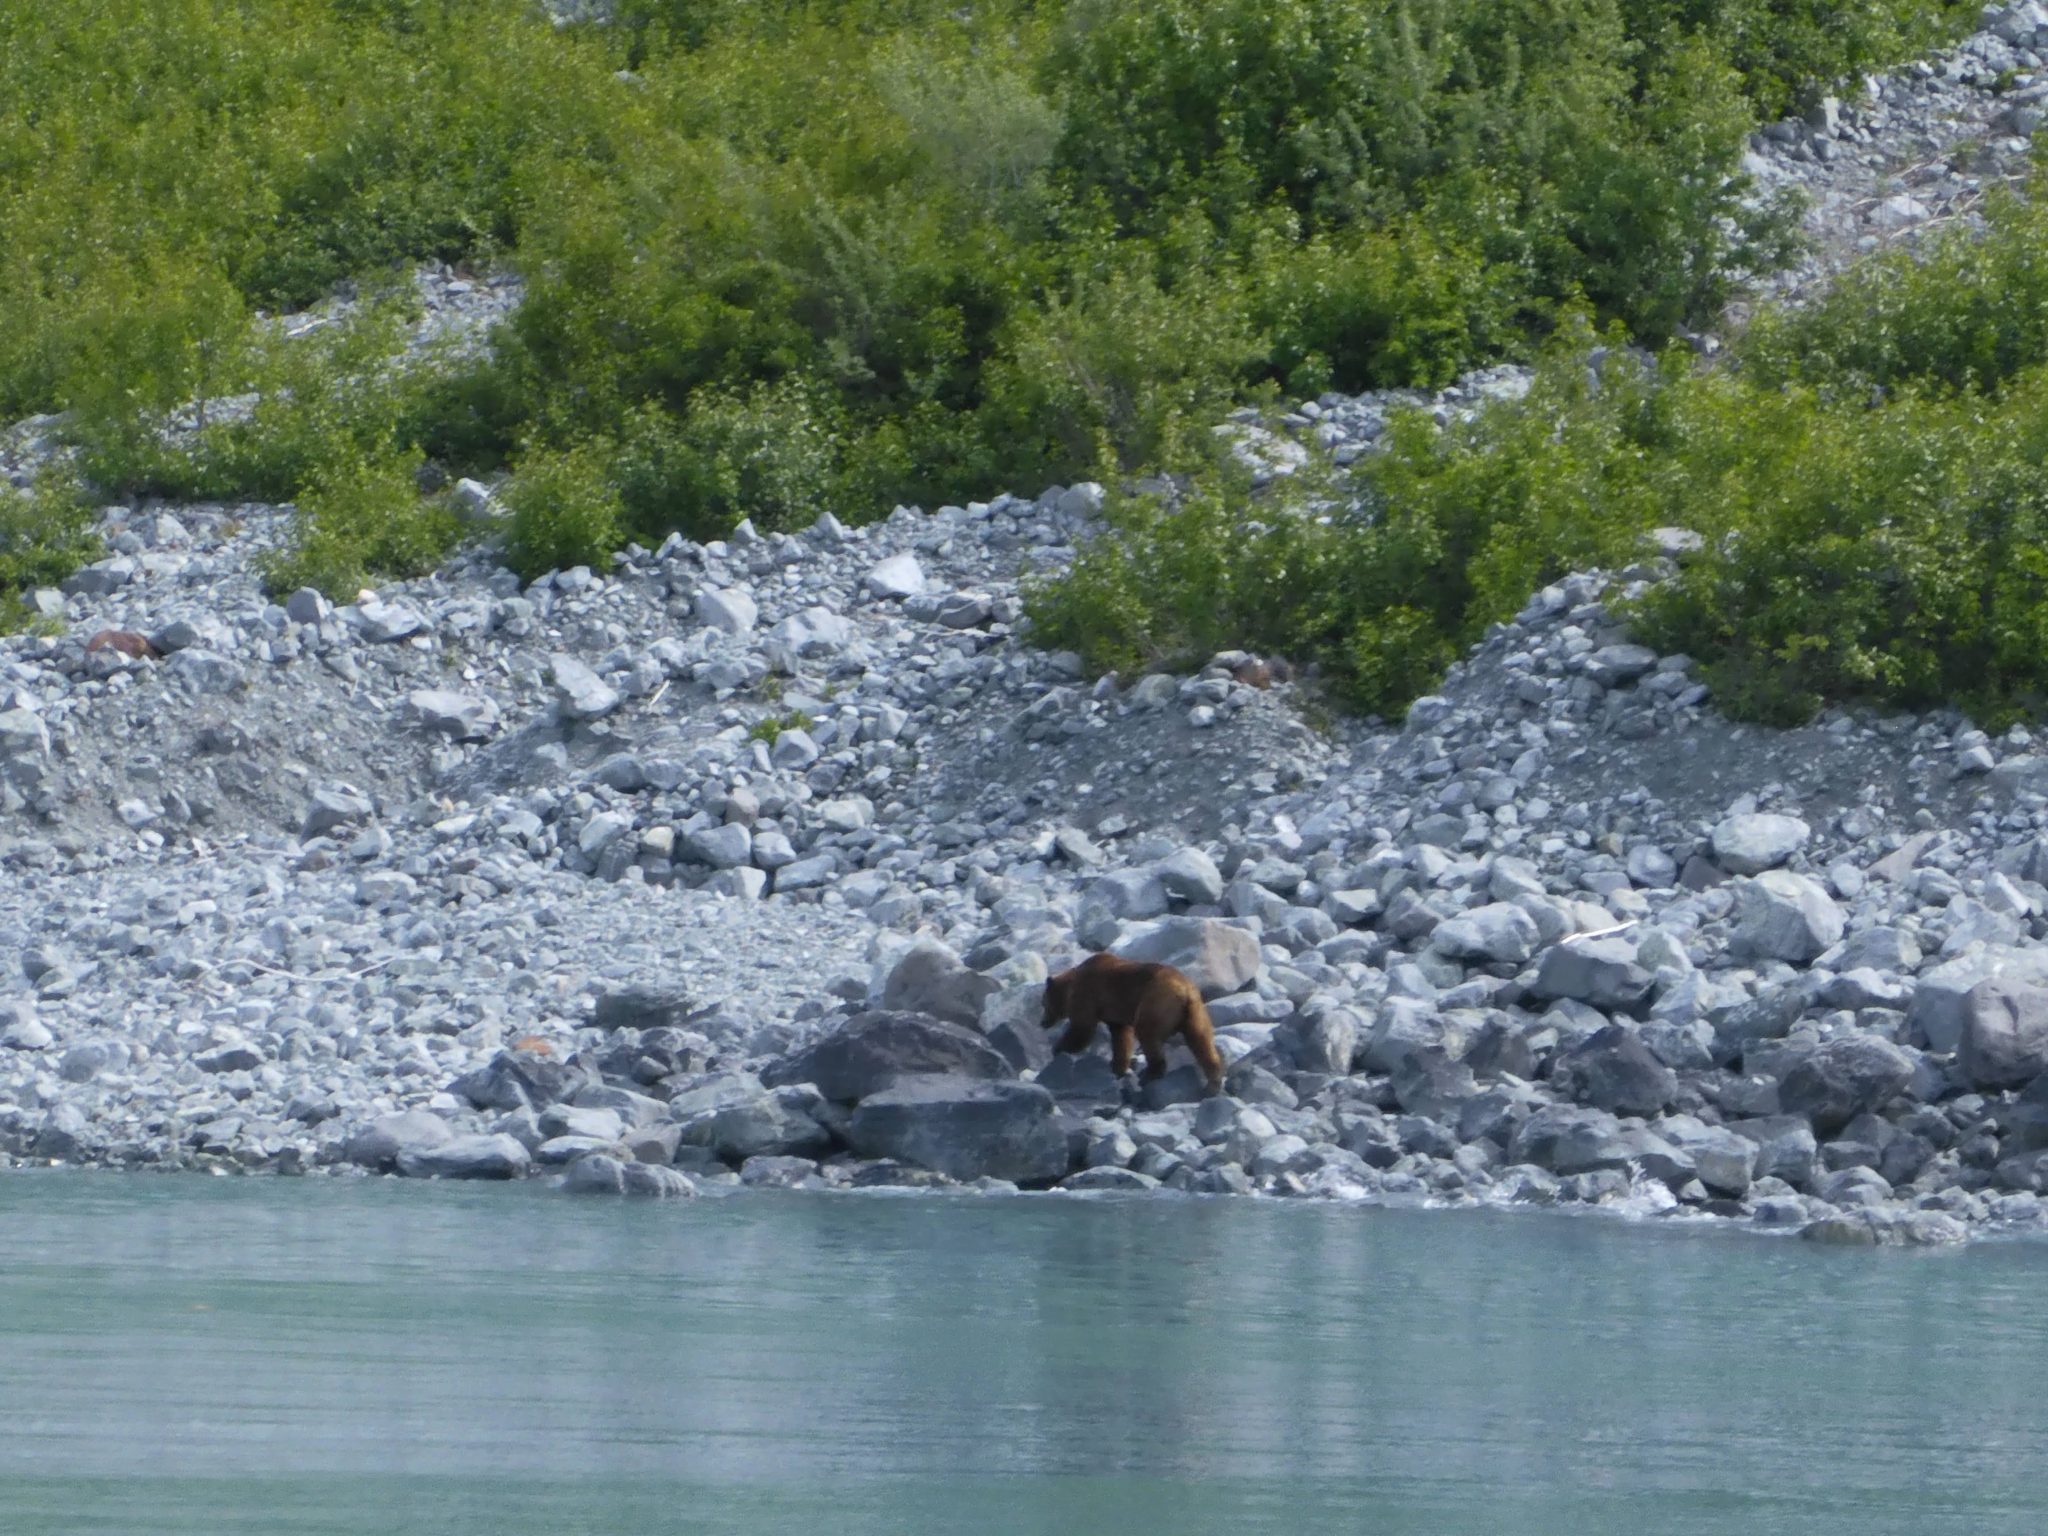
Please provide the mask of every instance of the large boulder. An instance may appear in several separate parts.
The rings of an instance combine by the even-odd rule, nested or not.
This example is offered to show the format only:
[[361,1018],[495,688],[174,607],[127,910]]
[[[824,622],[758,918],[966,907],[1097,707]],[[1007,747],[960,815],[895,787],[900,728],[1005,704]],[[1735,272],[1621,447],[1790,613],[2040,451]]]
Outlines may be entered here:
[[1737,958],[1782,960],[1806,965],[1841,939],[1845,929],[1844,914],[1821,885],[1810,878],[1782,870],[1770,870],[1735,884],[1735,922],[1729,949]]
[[1016,1074],[1009,1061],[988,1041],[965,1027],[926,1015],[894,1011],[874,1011],[856,1015],[838,1030],[770,1065],[761,1076],[770,1086],[809,1082],[828,1100],[847,1103],[858,1102],[905,1077],[938,1074],[984,1080],[1009,1079]]
[[1259,940],[1248,929],[1216,918],[1165,917],[1139,928],[1116,946],[1116,953],[1129,960],[1168,964],[1183,972],[1197,985],[1205,999],[1224,996],[1244,989],[1257,975],[1261,961]]
[[1467,1043],[1466,1030],[1457,1020],[1439,1013],[1433,1004],[1420,999],[1399,997],[1387,999],[1382,1005],[1362,1051],[1362,1065],[1371,1072],[1393,1075],[1429,1052],[1440,1051],[1452,1057],[1461,1054]]
[[1729,816],[1714,828],[1710,838],[1715,860],[1722,868],[1735,875],[1756,875],[1785,864],[1809,840],[1812,831],[1806,822],[1795,817],[1768,813]]
[[674,1028],[693,1022],[699,1014],[705,1011],[690,992],[678,986],[631,985],[600,993],[595,1001],[592,1022],[595,1027],[607,1030]]
[[585,1074],[554,1058],[525,1050],[500,1051],[488,1064],[453,1080],[448,1089],[480,1110],[491,1109],[513,1111],[528,1108],[537,1110],[568,1098],[587,1081]]
[[979,1022],[980,1031],[1019,1073],[1030,1073],[1046,1065],[1051,1061],[1053,1035],[1043,1025],[1043,984],[1022,983],[996,992],[985,1001]]
[[1193,904],[1213,904],[1221,900],[1224,882],[1214,862],[1199,848],[1185,847],[1155,864],[1153,871],[1170,898]]
[[487,695],[462,693],[454,690],[422,689],[408,695],[407,706],[422,727],[458,741],[482,741],[498,729],[501,717],[497,704]]
[[810,1111],[819,1100],[799,1085],[791,1085],[715,1108],[680,1121],[680,1143],[706,1147],[728,1162],[740,1163],[753,1156],[818,1156],[830,1149],[832,1137]]
[[1066,1175],[1070,1164],[1068,1139],[1057,1118],[1052,1094],[1033,1083],[984,1081],[950,1075],[910,1078],[865,1099],[851,1117],[848,1136],[855,1150],[864,1157],[897,1159],[962,1181],[990,1177],[1025,1184],[1049,1184]]
[[1621,1025],[1610,1025],[1593,1033],[1562,1057],[1552,1073],[1558,1089],[1579,1102],[1619,1114],[1651,1117],[1662,1112],[1677,1097],[1677,1075],[1654,1055],[1633,1030]]
[[1754,1177],[1759,1154],[1759,1144],[1724,1126],[1708,1126],[1691,1115],[1674,1115],[1658,1122],[1653,1130],[1690,1160],[1701,1183],[1714,1194],[1739,1198],[1747,1192]]
[[1640,1006],[1651,990],[1654,976],[1637,961],[1637,945],[1628,937],[1618,934],[1561,941],[1543,953],[1532,988],[1538,997],[1575,1000],[1603,1010],[1630,1011]]
[[1430,948],[1453,959],[1471,962],[1520,964],[1533,956],[1542,940],[1536,922],[1525,910],[1511,902],[1491,902],[1439,924],[1430,937]]
[[2048,989],[1996,976],[1978,984],[1966,996],[1963,1022],[1956,1065],[1965,1081],[1977,1089],[2002,1089],[2023,1086],[2048,1071]]
[[446,1121],[429,1111],[415,1109],[382,1116],[354,1134],[345,1145],[345,1156],[352,1163],[381,1172],[394,1169],[402,1155],[417,1155],[442,1146],[454,1139],[454,1134]]
[[507,1133],[455,1137],[436,1145],[402,1149],[395,1158],[397,1171],[405,1177],[456,1179],[512,1179],[522,1176],[529,1167],[529,1156],[523,1144]]
[[1614,1115],[1604,1111],[1565,1105],[1554,1105],[1536,1111],[1516,1130],[1508,1154],[1511,1163],[1530,1163],[1563,1175],[1613,1168],[1625,1169],[1636,1154]]
[[962,1025],[978,1024],[984,1003],[1000,988],[997,982],[972,970],[948,946],[923,938],[903,953],[885,980],[881,1001],[885,1009],[928,1015]]
[[1797,1188],[1806,1188],[1815,1178],[1820,1166],[1818,1142],[1808,1121],[1799,1115],[1775,1115],[1731,1122],[1725,1127],[1756,1147],[1756,1154],[1752,1170],[1753,1178],[1775,1177]]
[[1907,1018],[1916,1042],[1924,1040],[1927,1048],[1940,1054],[1959,1051],[1968,1013],[1968,996],[1982,982],[1994,976],[2025,985],[2048,985],[2048,948],[1987,945],[1945,961],[1918,976]]
[[1913,1076],[1914,1062],[1902,1049],[1875,1035],[1845,1035],[1826,1041],[1795,1063],[1779,1083],[1779,1102],[1785,1112],[1805,1116],[1823,1137],[1830,1134],[1861,1113],[1876,1110],[1906,1086]]

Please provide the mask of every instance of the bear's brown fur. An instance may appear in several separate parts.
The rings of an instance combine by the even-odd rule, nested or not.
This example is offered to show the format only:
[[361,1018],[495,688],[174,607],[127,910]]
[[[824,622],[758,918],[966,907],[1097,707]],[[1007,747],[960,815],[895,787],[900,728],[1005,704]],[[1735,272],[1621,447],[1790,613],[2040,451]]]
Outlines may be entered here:
[[1057,1051],[1077,1053],[1089,1048],[1099,1023],[1110,1027],[1114,1071],[1120,1078],[1130,1069],[1135,1046],[1142,1045],[1145,1057],[1144,1081],[1155,1080],[1166,1071],[1166,1042],[1180,1034],[1203,1071],[1211,1093],[1220,1091],[1225,1073],[1215,1042],[1212,1022],[1197,986],[1184,974],[1170,965],[1132,961],[1100,952],[1077,966],[1049,978],[1045,986],[1043,1021],[1048,1030],[1066,1018],[1071,1025],[1055,1045]]

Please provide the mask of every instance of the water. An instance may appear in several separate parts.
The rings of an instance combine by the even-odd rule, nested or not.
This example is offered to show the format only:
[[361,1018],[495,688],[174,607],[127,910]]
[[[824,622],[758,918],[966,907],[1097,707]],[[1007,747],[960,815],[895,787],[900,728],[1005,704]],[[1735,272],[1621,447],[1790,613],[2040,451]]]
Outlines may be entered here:
[[1378,1533],[1382,1536],[1656,1536],[1660,1533],[2034,1533],[2047,1529],[2048,1247],[2008,1242],[1939,1253],[1837,1251],[1725,1233],[1544,1216],[1357,1209],[1244,1201],[872,1198],[769,1194],[668,1205],[577,1200],[533,1188],[44,1173],[0,1176],[0,1532],[170,1536],[730,1532],[913,1533]]

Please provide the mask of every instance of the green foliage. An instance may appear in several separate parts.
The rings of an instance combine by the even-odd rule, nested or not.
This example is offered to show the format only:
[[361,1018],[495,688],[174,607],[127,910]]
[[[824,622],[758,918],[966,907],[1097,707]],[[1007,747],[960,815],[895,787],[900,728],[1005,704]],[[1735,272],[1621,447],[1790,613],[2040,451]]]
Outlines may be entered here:
[[29,588],[58,583],[79,565],[100,556],[100,542],[92,530],[93,514],[75,479],[58,469],[48,469],[28,492],[0,483],[0,597],[13,597]]
[[749,728],[748,735],[750,739],[772,745],[782,733],[792,730],[809,730],[814,723],[811,717],[801,711],[792,711],[787,713],[766,716],[756,722]]
[[309,585],[344,603],[379,576],[408,577],[424,574],[448,553],[458,532],[455,518],[444,506],[422,499],[417,485],[420,462],[417,452],[388,452],[319,466],[297,499],[290,540],[265,563],[266,586],[278,595]]
[[[598,557],[620,535],[799,525],[829,506],[848,516],[1115,471],[1203,463],[1220,412],[1279,392],[1441,383],[1475,363],[1531,353],[1581,308],[1650,344],[1718,307],[1732,277],[1783,258],[1788,219],[1745,200],[1739,153],[1754,116],[1922,43],[1962,12],[1937,0],[1183,0],[628,0],[616,25],[555,28],[533,0],[138,0],[0,9],[0,416],[67,409],[85,473],[104,491],[297,501],[319,507],[292,557],[336,584],[418,559],[393,487],[413,454],[471,471],[520,453],[514,552],[523,569]],[[1609,539],[1608,522],[1570,533],[1551,499],[1478,521],[1449,505],[1475,469],[1415,450],[1411,522],[1361,523],[1376,557],[1411,571],[1471,546],[1471,574],[1391,615],[1331,523],[1266,535],[1288,580],[1241,573],[1233,590],[1283,605],[1305,567],[1349,586],[1300,622],[1365,697],[1394,698],[1522,573]],[[400,358],[401,296],[357,321],[287,342],[267,314],[321,298],[343,279],[377,285],[423,259],[514,265],[528,294],[489,357]],[[1984,341],[1969,377],[2014,366],[2029,342]],[[1861,363],[1875,376],[1921,369],[1903,317],[1898,360]],[[360,534],[331,527],[351,505],[369,521]],[[1526,444],[1471,451],[1534,462]]]
[[608,445],[594,440],[563,451],[532,445],[516,459],[513,477],[500,494],[508,512],[507,557],[513,569],[530,578],[554,569],[603,563],[620,538],[623,510],[619,495],[608,474]]
[[1992,202],[1986,230],[1958,226],[1916,250],[1891,252],[1849,270],[1820,300],[1795,310],[1772,311],[1760,316],[1745,344],[1744,359],[1761,380],[1804,382],[1858,395],[1899,385],[1927,385],[1949,390],[1991,390],[2048,355],[2048,175],[2037,171],[2029,198],[2002,195]]
[[1112,515],[1110,531],[1081,550],[1071,571],[1032,586],[1027,594],[1032,619],[1045,643],[1075,648],[1099,668],[1127,672],[1160,663],[1189,663],[1225,647],[1244,646],[1318,664],[1342,698],[1365,709],[1392,713],[1430,685],[1445,665],[1489,623],[1513,615],[1533,588],[1569,570],[1625,557],[1646,522],[1641,447],[1663,433],[1664,400],[1653,376],[1617,361],[1597,388],[1581,360],[1577,338],[1557,350],[1527,400],[1504,403],[1464,426],[1441,430],[1419,412],[1395,419],[1387,451],[1369,461],[1346,492],[1308,476],[1256,501],[1241,482],[1212,476],[1171,507],[1151,500],[1125,504]]

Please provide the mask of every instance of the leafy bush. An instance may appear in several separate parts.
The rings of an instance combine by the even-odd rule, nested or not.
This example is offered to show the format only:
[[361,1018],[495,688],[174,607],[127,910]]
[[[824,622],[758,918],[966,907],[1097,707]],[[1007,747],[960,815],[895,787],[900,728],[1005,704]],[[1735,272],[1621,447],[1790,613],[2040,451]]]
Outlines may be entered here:
[[2048,353],[2048,178],[2037,170],[2030,197],[1999,196],[1990,206],[1986,229],[1954,227],[1918,250],[1899,250],[1860,264],[1841,276],[1827,294],[1808,306],[1761,315],[1744,345],[1745,363],[1761,380],[1803,382],[1858,396],[1899,385],[1928,385],[1949,390],[1992,390]]
[[92,529],[93,512],[74,478],[55,468],[44,471],[30,491],[20,491],[0,481],[0,596],[12,596],[35,586],[56,584],[83,563],[99,557],[101,545]]
[[519,456],[513,477],[499,495],[508,512],[507,557],[513,569],[530,578],[552,570],[580,565],[602,565],[621,537],[623,511],[619,494],[609,478],[607,444],[590,442],[562,451],[534,445]]
[[266,562],[264,575],[270,591],[280,594],[309,585],[344,603],[378,577],[408,578],[429,572],[453,545],[459,528],[448,508],[422,498],[417,484],[420,462],[417,452],[392,452],[319,466],[298,498],[289,542]]

